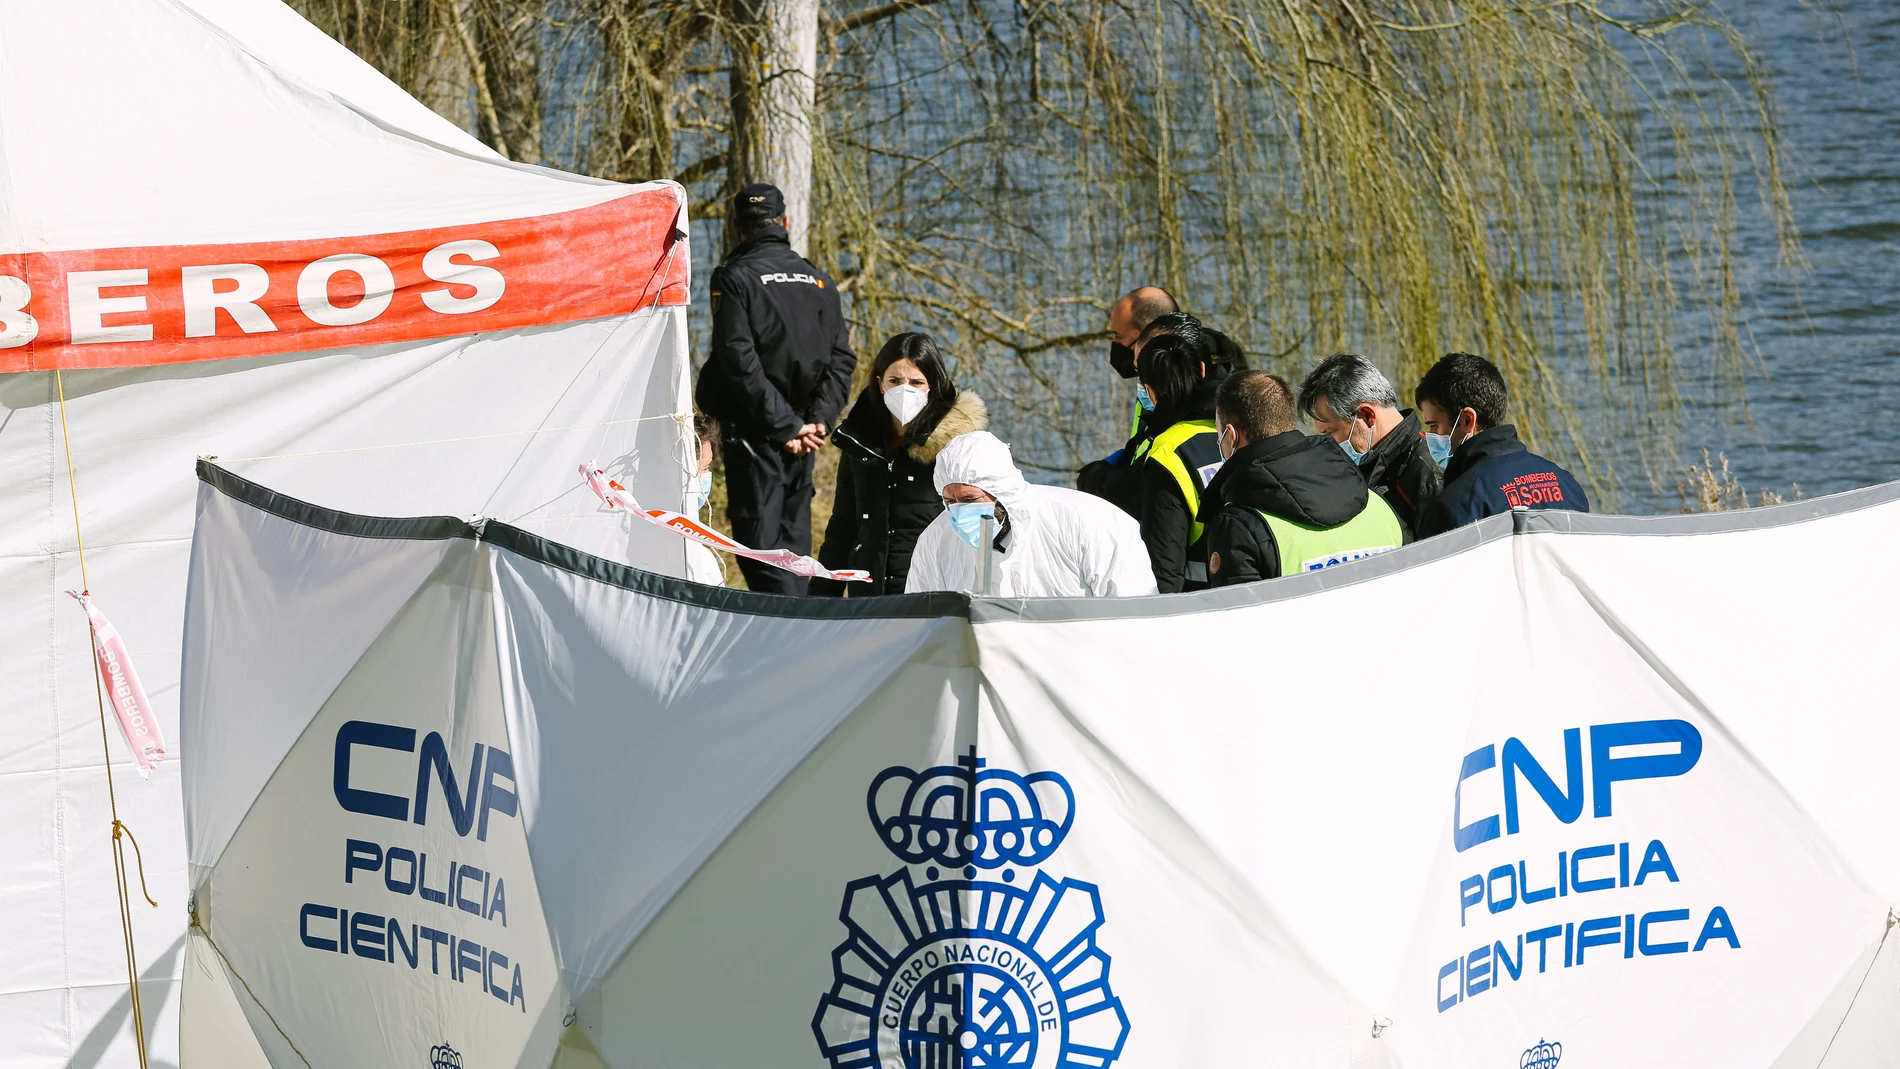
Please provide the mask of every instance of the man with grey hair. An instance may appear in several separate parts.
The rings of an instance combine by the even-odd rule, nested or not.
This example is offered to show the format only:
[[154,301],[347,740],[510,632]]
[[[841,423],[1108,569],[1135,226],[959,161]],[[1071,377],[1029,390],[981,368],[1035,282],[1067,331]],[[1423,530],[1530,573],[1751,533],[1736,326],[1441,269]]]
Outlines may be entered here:
[[1369,488],[1381,496],[1415,538],[1419,509],[1443,487],[1442,460],[1437,460],[1415,412],[1400,408],[1395,388],[1371,361],[1354,353],[1338,353],[1324,360],[1306,376],[1299,389],[1299,408],[1321,433],[1331,436],[1357,465]]

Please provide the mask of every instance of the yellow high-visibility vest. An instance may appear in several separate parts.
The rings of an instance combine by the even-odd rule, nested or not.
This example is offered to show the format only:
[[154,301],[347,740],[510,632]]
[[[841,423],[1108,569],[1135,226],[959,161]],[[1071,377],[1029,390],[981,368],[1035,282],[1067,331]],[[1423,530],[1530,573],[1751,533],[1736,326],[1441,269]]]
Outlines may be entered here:
[[1309,527],[1263,511],[1259,513],[1267,523],[1279,547],[1282,576],[1317,570],[1357,560],[1400,547],[1405,539],[1403,526],[1389,505],[1375,493],[1369,493],[1366,507],[1356,516],[1345,523],[1326,528]]
[[[1217,428],[1213,420],[1189,420],[1174,424],[1155,438],[1146,455],[1171,473],[1179,486],[1191,515],[1198,515],[1202,493],[1222,464],[1219,452]],[[1200,543],[1204,526],[1196,518],[1191,529],[1191,544]]]

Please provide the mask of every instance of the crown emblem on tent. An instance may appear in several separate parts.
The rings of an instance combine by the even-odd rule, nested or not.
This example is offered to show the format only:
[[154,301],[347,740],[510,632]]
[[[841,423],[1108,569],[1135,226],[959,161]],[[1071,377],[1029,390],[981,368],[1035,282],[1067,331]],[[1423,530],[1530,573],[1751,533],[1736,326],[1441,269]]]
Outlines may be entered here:
[[1561,1043],[1550,1042],[1540,1038],[1537,1043],[1524,1051],[1520,1059],[1520,1069],[1556,1069],[1561,1058],[1563,1048]]
[[445,1042],[432,1047],[430,1051],[430,1069],[464,1069],[461,1055]]
[[906,864],[890,875],[873,875],[849,882],[839,916],[847,926],[845,940],[833,950],[833,983],[814,1012],[812,1031],[831,1069],[1051,1069],[1055,1067],[1106,1069],[1121,1056],[1129,1028],[1128,1016],[1109,984],[1111,957],[1096,942],[1105,917],[1097,885],[1051,873],[1044,865],[1072,830],[1076,794],[1061,774],[987,768],[973,746],[951,763],[923,768],[889,766],[873,777],[866,803],[879,840]]
[[1055,853],[1071,828],[1074,816],[1074,794],[1066,781],[1056,773],[1044,771],[1025,775],[1002,769],[986,769],[974,746],[954,763],[917,770],[902,766],[887,767],[873,782],[867,796],[870,818],[886,848],[911,865],[933,862],[952,868],[971,867],[988,870],[1010,865],[1029,867],[1039,865]]

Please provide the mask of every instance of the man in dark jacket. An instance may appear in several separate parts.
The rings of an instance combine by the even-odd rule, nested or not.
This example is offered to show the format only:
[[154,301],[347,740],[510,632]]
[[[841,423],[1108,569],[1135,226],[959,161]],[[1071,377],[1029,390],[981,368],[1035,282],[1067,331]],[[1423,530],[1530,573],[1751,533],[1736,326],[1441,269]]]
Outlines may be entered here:
[[[1110,308],[1109,324],[1111,368],[1123,378],[1137,378],[1138,352],[1147,341],[1161,334],[1181,333],[1186,323],[1208,352],[1208,377],[1216,384],[1232,372],[1247,368],[1247,358],[1240,346],[1224,333],[1208,328],[1194,317],[1181,312],[1173,297],[1160,287],[1144,286],[1126,293]],[[1127,444],[1106,457],[1084,465],[1077,473],[1076,488],[1112,502],[1137,519],[1141,519],[1140,465],[1147,445],[1166,425],[1156,425],[1154,411],[1141,403],[1138,395]]]
[[[1127,292],[1111,306],[1108,325],[1110,337],[1109,364],[1124,379],[1135,378],[1137,373],[1137,348],[1150,325],[1160,317],[1178,317],[1178,307],[1172,296],[1159,287],[1143,286]],[[1141,520],[1138,470],[1128,445],[1104,458],[1087,463],[1077,472],[1076,489],[1113,502],[1136,519]],[[1130,429],[1130,444],[1152,438],[1152,432],[1145,431],[1149,409],[1141,405],[1139,391]]]
[[[1169,414],[1157,410],[1154,398],[1145,398],[1138,388],[1136,409],[1130,437],[1123,447],[1101,460],[1090,462],[1077,472],[1076,489],[1110,501],[1138,520],[1143,520],[1142,468],[1149,449],[1156,437],[1176,421]],[[1197,317],[1176,311],[1159,315],[1134,334],[1130,360],[1138,366],[1140,352],[1157,337],[1172,336],[1185,339],[1203,353],[1209,394],[1206,399],[1211,405],[1211,390],[1235,370],[1245,368],[1245,356],[1229,337],[1204,325]]]
[[1252,369],[1230,376],[1219,388],[1216,403],[1221,449],[1227,459],[1207,489],[1200,512],[1207,531],[1209,585],[1218,587],[1330,567],[1400,547],[1405,541],[1404,529],[1388,505],[1368,490],[1356,467],[1330,439],[1298,433],[1293,392],[1284,378]]
[[1503,423],[1509,398],[1503,377],[1491,362],[1473,354],[1451,353],[1429,369],[1414,392],[1420,416],[1430,432],[1450,435],[1452,450],[1442,491],[1420,511],[1417,536],[1428,537],[1519,507],[1587,512],[1590,508],[1583,489],[1569,472],[1533,453],[1517,438],[1514,426]]
[[[1137,373],[1136,345],[1140,337],[1157,318],[1181,312],[1178,303],[1167,291],[1159,287],[1143,286],[1127,292],[1110,307],[1108,326],[1110,339],[1109,364],[1122,379],[1133,379]],[[1204,328],[1213,362],[1228,365],[1229,370],[1244,370],[1248,367],[1245,353],[1236,342],[1220,331]]]
[[1110,337],[1109,364],[1121,378],[1130,379],[1136,376],[1135,346],[1141,332],[1158,317],[1179,311],[1178,305],[1170,294],[1158,287],[1144,286],[1127,292],[1111,306],[1108,325]]
[[1421,423],[1413,410],[1399,410],[1395,388],[1371,361],[1354,353],[1338,353],[1321,362],[1303,381],[1299,390],[1299,407],[1321,433],[1330,435],[1357,465],[1369,488],[1381,496],[1413,534],[1420,506],[1441,490],[1443,473],[1422,433]]
[[[752,547],[809,553],[813,460],[845,400],[856,361],[849,345],[836,287],[830,277],[789,248],[783,194],[771,185],[753,184],[740,191],[731,206],[744,237],[711,276],[713,343],[695,393],[700,408],[719,420],[724,430],[723,452],[728,492],[728,517],[733,538]],[[806,593],[807,581],[783,570],[740,557],[739,564],[750,589],[798,595]]]

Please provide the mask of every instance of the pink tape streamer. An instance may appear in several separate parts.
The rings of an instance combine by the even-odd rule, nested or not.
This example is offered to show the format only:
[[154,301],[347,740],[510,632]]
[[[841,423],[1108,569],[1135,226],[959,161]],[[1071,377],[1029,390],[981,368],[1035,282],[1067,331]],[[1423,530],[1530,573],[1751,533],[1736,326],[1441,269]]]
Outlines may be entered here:
[[579,467],[589,487],[609,509],[619,508],[692,541],[735,555],[754,559],[805,577],[816,577],[844,581],[869,582],[871,577],[868,571],[853,569],[829,570],[811,557],[797,554],[787,549],[761,550],[749,548],[685,515],[661,509],[644,510],[626,489],[608,477],[602,468],[592,462]]
[[147,779],[167,754],[157,718],[122,639],[113,624],[93,602],[89,593],[67,590],[87,613],[97,649],[98,667],[125,738],[135,757],[140,776]]

